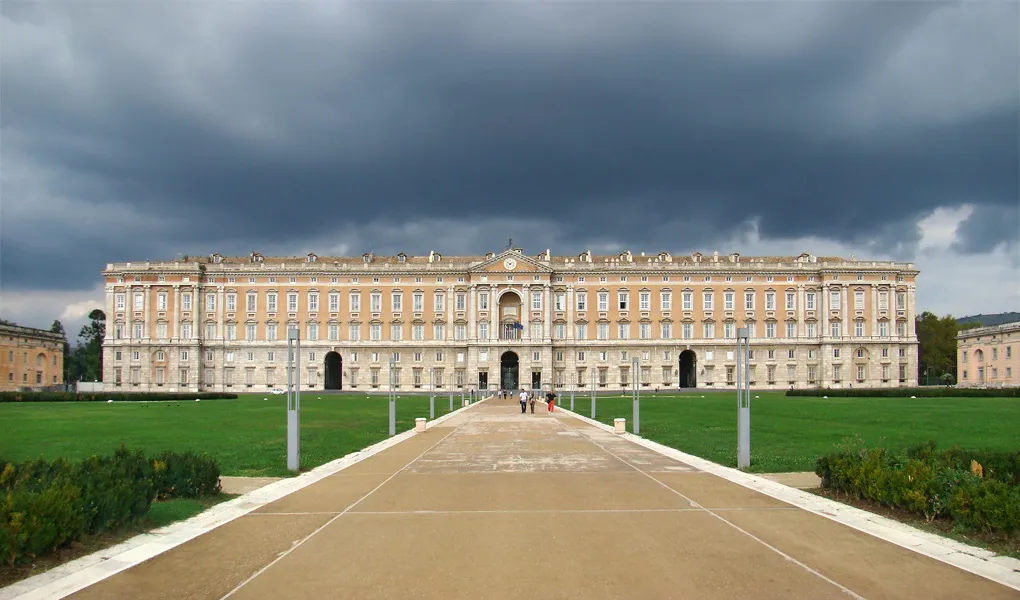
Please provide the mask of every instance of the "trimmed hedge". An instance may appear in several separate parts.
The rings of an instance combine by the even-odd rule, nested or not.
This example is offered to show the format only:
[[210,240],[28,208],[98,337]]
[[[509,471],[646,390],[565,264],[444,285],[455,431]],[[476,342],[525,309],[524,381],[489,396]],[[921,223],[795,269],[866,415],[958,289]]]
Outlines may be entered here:
[[0,403],[7,402],[104,402],[110,399],[120,402],[125,401],[156,401],[195,400],[237,399],[239,395],[232,393],[205,392],[199,393],[167,393],[157,392],[153,393],[115,392],[85,393],[63,392],[0,392]]
[[893,397],[898,398],[915,396],[919,398],[931,397],[935,398],[942,397],[962,398],[967,397],[1020,397],[1020,388],[961,388],[933,386],[929,387],[899,388],[844,388],[834,389],[820,388],[787,390],[786,397],[818,397],[827,396],[831,398],[836,397]]
[[219,467],[212,459],[191,453],[165,452],[150,460],[140,451],[132,452],[122,446],[111,456],[92,456],[76,464],[60,459],[50,462],[41,459],[17,464],[0,462],[4,466],[0,471],[0,561],[10,565],[21,563],[74,541],[100,532],[114,530],[145,515],[155,498],[196,497],[220,492]]
[[212,459],[192,452],[179,453],[168,451],[153,458],[154,482],[157,498],[161,500],[173,498],[195,498],[218,494],[221,490],[219,465]]
[[[925,517],[928,522],[941,518],[949,518],[962,528],[992,533],[1010,534],[1020,529],[1020,487],[1015,483],[1017,478],[1016,465],[1020,453],[994,455],[969,452],[958,448],[936,453],[934,441],[911,449],[906,458],[897,457],[885,449],[845,446],[835,453],[818,458],[815,473],[821,477],[823,487],[838,490],[891,507],[900,508]],[[980,455],[991,458],[988,468],[975,459]],[[997,460],[996,468],[990,465]]]

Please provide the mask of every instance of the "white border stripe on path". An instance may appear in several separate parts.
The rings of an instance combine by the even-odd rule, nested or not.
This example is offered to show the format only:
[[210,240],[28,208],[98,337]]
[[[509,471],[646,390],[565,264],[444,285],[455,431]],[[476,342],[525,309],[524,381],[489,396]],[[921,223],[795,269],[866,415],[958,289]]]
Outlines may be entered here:
[[[724,466],[629,433],[616,435],[663,455],[680,461],[706,472],[842,524],[875,537],[991,580],[1013,589],[1020,590],[1020,560],[1005,556],[1000,556],[990,551],[961,543],[951,539],[926,532],[885,517],[729,467]],[[557,405],[556,409],[589,424],[613,433],[615,428]]]
[[[407,431],[293,477],[283,479],[229,501],[217,505],[191,518],[134,537],[122,543],[53,568],[45,572],[0,589],[0,600],[55,600],[65,597],[174,548],[268,504],[311,485],[415,436],[414,427]],[[427,422],[428,429],[436,426],[483,402],[479,401]]]

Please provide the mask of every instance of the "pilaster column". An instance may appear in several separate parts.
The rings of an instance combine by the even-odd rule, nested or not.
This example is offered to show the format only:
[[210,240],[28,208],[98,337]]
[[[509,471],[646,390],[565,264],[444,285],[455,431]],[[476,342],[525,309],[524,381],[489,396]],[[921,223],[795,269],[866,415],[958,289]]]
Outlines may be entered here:
[[222,340],[226,340],[225,329],[225,291],[222,285],[218,285],[216,292],[217,304],[216,304],[218,329],[217,334],[217,339]]
[[530,340],[530,329],[529,325],[531,308],[530,287],[527,285],[522,285],[522,298],[521,323],[524,328],[521,337],[524,340]]
[[143,338],[147,340],[151,338],[150,323],[150,306],[151,284],[144,284],[144,292],[143,325]]
[[[104,337],[104,340],[111,340],[113,337],[116,321],[115,288],[113,285],[106,285],[105,289],[106,295],[106,305],[107,325]],[[104,365],[108,363],[104,360]]]
[[553,313],[552,308],[551,286],[547,283],[544,287],[544,314],[545,316],[543,326],[543,341],[551,339],[551,322]]
[[181,328],[181,290],[179,284],[173,284],[174,294],[174,323],[173,330],[171,337],[180,341],[181,335],[180,336]]
[[908,284],[906,292],[906,319],[907,317],[906,330],[907,336],[912,340],[916,338],[915,323],[916,297],[916,292],[914,284]]
[[572,341],[573,341],[575,337],[574,313],[576,304],[575,293],[573,285],[569,284],[567,287],[566,298],[567,306],[566,314],[567,312],[566,339]]
[[828,338],[830,332],[829,330],[828,319],[830,302],[829,293],[829,283],[823,283],[820,287],[820,294],[818,310],[820,318],[819,325],[821,328],[820,335],[823,342]]
[[842,317],[843,323],[841,334],[842,332],[844,338],[852,335],[852,322],[851,317],[852,313],[850,308],[849,295],[849,283],[843,283],[841,287],[843,318]]
[[795,336],[798,338],[805,335],[806,326],[804,322],[805,290],[803,284],[798,284],[796,293],[797,311],[797,323],[795,332]]
[[869,337],[874,338],[877,334],[878,304],[877,300],[878,298],[878,293],[877,286],[873,283],[871,283],[871,299],[869,308],[871,317],[870,320],[870,324]]
[[454,339],[455,325],[455,305],[456,299],[454,285],[447,286],[447,303],[446,307],[447,317],[446,340],[450,341]]
[[468,340],[474,342],[478,340],[477,329],[477,296],[478,292],[475,284],[471,284],[469,289],[468,300]]

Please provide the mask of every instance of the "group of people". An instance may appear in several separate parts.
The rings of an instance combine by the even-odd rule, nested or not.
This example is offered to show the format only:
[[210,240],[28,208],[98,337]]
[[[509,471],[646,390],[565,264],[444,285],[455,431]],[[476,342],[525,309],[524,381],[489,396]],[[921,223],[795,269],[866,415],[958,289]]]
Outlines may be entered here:
[[[535,404],[539,397],[535,390],[531,390],[521,389],[519,396],[522,414],[526,414],[529,404],[532,415],[535,411]],[[554,412],[555,400],[558,396],[550,390],[545,395],[549,413]],[[499,395],[500,399],[509,399],[513,393],[511,390],[500,390]]]

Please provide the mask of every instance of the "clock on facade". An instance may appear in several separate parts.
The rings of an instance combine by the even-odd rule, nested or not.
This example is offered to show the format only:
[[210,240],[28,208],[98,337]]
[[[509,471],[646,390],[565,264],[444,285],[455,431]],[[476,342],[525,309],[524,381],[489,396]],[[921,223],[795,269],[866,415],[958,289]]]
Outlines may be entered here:
[[513,270],[517,264],[515,259],[511,258],[507,258],[504,262],[504,267],[508,270]]

